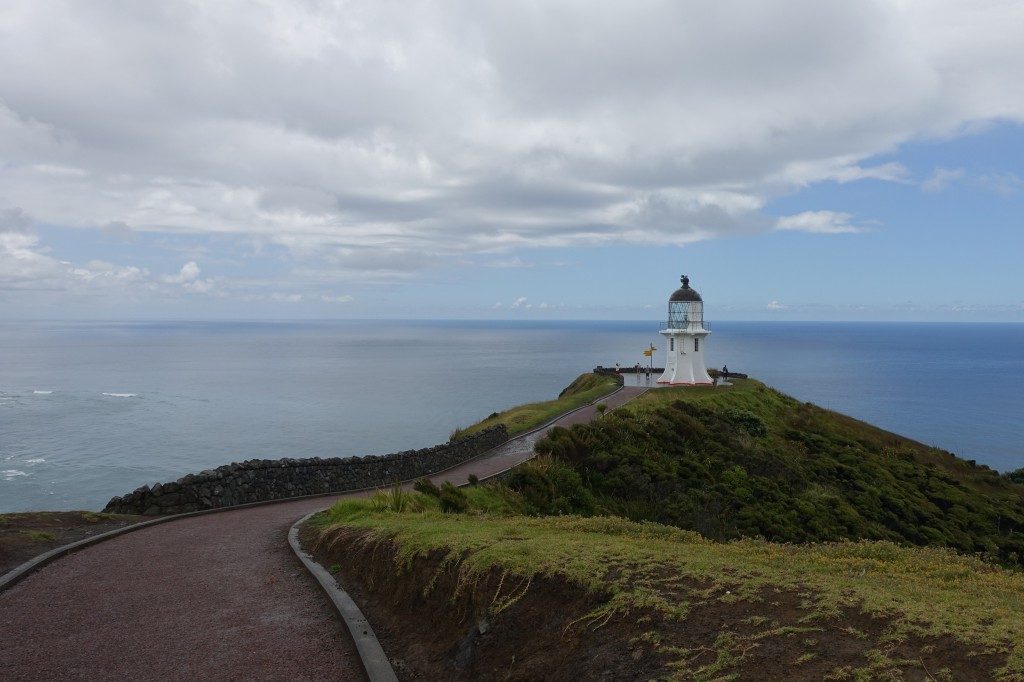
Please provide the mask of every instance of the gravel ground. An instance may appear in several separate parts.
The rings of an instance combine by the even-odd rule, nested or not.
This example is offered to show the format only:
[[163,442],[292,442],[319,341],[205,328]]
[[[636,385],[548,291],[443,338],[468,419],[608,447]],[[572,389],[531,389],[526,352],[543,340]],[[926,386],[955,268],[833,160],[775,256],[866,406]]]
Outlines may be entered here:
[[[202,679],[207,680],[363,680],[362,668],[346,629],[311,577],[307,576],[287,545],[287,528],[305,513],[327,507],[333,499],[325,497],[237,510],[180,520],[133,532],[85,549],[48,565],[0,595],[0,680]],[[483,478],[528,458],[537,435],[514,440],[489,455],[432,478],[463,484],[471,473]],[[628,387],[604,401],[610,410],[644,391]],[[590,420],[596,411],[591,407],[557,422],[563,426]]]

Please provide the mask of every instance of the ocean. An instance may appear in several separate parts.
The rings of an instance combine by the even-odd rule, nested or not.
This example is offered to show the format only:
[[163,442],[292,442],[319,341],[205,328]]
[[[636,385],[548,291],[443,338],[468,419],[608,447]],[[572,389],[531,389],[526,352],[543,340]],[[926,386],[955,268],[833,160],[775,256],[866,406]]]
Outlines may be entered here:
[[[649,342],[661,348],[657,322],[335,321],[325,322],[0,323],[0,512],[52,509],[99,509],[114,495],[233,461],[254,458],[367,455],[422,447],[445,441],[452,430],[514,404],[552,398],[575,377],[597,365],[634,364]],[[817,403],[1005,471],[1024,466],[1024,324],[716,322],[706,346],[711,365],[747,373],[799,399]]]

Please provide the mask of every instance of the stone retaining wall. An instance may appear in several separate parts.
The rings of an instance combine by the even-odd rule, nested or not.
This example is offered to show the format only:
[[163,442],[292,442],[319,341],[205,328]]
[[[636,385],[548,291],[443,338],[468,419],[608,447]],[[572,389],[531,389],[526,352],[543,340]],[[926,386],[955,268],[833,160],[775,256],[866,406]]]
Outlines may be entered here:
[[253,460],[230,464],[196,474],[190,474],[174,482],[142,487],[126,495],[112,498],[103,512],[153,515],[178,513],[293,497],[387,486],[396,480],[407,481],[444,470],[466,461],[508,440],[506,425],[498,424],[464,439],[418,450],[366,457]]

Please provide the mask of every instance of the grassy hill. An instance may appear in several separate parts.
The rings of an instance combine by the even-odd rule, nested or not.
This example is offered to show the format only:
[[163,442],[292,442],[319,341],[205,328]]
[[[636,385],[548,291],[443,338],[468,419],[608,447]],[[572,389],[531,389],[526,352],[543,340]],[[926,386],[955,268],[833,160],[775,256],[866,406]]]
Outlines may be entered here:
[[716,540],[756,536],[779,542],[834,541],[844,539],[875,539],[922,545],[946,546],[1018,566],[1024,557],[1024,487],[994,471],[848,417],[795,400],[753,380],[739,380],[732,389],[676,389],[652,391],[592,424],[554,430],[536,449],[573,468],[594,500],[593,511],[690,528]]
[[1024,572],[1020,572],[1024,487],[989,469],[849,418],[799,402],[750,379],[727,389],[676,389],[653,391],[590,424],[556,430],[536,446],[541,454],[499,482],[459,489],[418,484],[415,494],[396,489],[367,500],[341,501],[307,530],[321,561],[335,569],[363,607],[404,677],[467,679],[686,679],[1024,679]]

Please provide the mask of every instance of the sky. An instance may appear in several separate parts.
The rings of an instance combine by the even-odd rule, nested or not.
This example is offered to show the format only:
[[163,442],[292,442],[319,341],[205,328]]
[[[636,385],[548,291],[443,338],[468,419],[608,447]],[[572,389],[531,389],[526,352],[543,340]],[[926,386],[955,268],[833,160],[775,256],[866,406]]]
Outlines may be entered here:
[[682,273],[704,294],[707,319],[1024,321],[1024,86],[1024,4],[1016,1],[873,0],[655,1],[546,0],[542,2],[243,1],[142,3],[105,1],[7,0],[0,5],[0,319],[463,318],[498,319],[659,319]]

